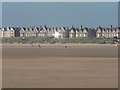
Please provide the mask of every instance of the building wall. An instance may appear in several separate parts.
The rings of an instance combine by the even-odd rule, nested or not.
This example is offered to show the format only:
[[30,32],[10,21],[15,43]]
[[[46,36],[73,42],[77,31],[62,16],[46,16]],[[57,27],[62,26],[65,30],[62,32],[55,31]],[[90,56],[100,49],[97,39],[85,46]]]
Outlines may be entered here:
[[[54,36],[56,38],[67,38],[82,37],[89,37],[104,38],[112,38],[116,37],[120,38],[120,29],[118,28],[110,28],[106,29],[102,28],[97,28],[96,31],[93,27],[93,29],[89,28],[91,29],[85,28],[80,29],[70,28],[48,28],[50,29],[42,28],[0,28],[0,37],[33,37],[31,36],[37,37],[41,37],[39,36],[43,37],[47,36],[50,37]],[[58,34],[58,36],[55,36],[55,32],[59,33]]]
[[103,30],[105,29],[101,30],[98,29],[96,32],[96,37],[99,38],[112,38],[116,37],[119,38],[120,36],[120,30],[118,29],[111,29],[113,30],[109,29]]
[[0,37],[15,37],[15,30],[12,28],[5,28],[7,29],[2,28],[1,30],[0,28]]

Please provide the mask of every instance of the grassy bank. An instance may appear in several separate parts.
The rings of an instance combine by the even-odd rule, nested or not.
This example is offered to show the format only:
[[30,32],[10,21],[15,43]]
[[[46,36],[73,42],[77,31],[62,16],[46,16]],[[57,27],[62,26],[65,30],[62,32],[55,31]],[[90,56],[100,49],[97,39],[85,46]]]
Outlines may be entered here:
[[75,43],[88,44],[86,43],[95,44],[114,44],[118,43],[118,40],[114,38],[112,39],[107,39],[101,38],[103,39],[93,38],[88,37],[84,38],[79,38],[81,37],[77,38],[70,38],[58,39],[50,37],[24,37],[26,38],[18,37],[13,37],[9,38],[3,38],[1,39],[2,43],[8,43],[12,44],[17,43],[24,43],[28,44],[37,43],[45,44],[50,43],[48,44],[62,43],[60,44],[69,43]]

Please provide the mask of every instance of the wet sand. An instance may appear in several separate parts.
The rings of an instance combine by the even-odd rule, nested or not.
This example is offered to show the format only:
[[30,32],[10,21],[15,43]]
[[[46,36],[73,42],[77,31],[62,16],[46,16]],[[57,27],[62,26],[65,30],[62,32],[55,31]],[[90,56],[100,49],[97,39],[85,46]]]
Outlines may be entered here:
[[91,46],[91,45],[84,46],[80,45],[68,45],[67,49],[66,47],[65,49],[64,45],[41,45],[41,48],[40,48],[36,45],[33,46],[29,45],[24,45],[22,46],[3,46],[3,50],[2,55],[3,53],[3,59],[9,58],[10,60],[10,58],[14,59],[27,58],[34,58],[49,57],[116,57],[114,58],[118,57],[118,47],[116,46],[107,46],[97,45],[99,46],[95,45]]
[[68,48],[64,48],[64,46],[50,47],[45,47],[45,46],[41,48],[27,46],[29,47],[3,47],[3,88],[117,88],[118,86],[118,60],[117,56],[118,52],[118,48],[115,46],[109,46],[105,47],[101,46],[78,46],[72,47],[74,46],[68,46]]

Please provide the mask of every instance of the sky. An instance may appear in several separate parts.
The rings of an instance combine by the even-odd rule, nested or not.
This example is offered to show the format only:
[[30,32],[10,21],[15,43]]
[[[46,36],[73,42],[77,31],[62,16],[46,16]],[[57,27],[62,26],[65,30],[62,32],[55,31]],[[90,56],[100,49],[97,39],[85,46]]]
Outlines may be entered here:
[[2,3],[0,1],[0,27],[2,27]]
[[0,0],[3,2],[118,2],[120,0]]
[[59,27],[64,26],[71,27],[72,25],[76,27],[80,27],[80,25],[82,25],[86,27],[91,27],[104,26],[102,27],[110,26],[111,24],[116,27],[118,24],[118,3],[116,2],[3,2],[2,5],[2,26],[5,27],[9,26],[12,27],[35,26],[46,25],[51,27],[55,27],[57,26]]

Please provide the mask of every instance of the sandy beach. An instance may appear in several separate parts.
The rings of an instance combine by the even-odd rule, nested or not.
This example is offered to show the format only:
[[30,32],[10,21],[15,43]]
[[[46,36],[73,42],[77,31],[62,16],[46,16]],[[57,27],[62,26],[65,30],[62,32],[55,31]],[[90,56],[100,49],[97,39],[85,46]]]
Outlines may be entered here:
[[117,88],[118,86],[118,47],[115,45],[85,45],[68,45],[68,48],[64,48],[63,44],[57,45],[59,44],[55,45],[43,45],[40,49],[37,44],[33,46],[29,45],[23,45],[19,46],[15,45],[11,45],[7,46],[8,45],[3,45],[2,51],[3,61],[3,88]]

